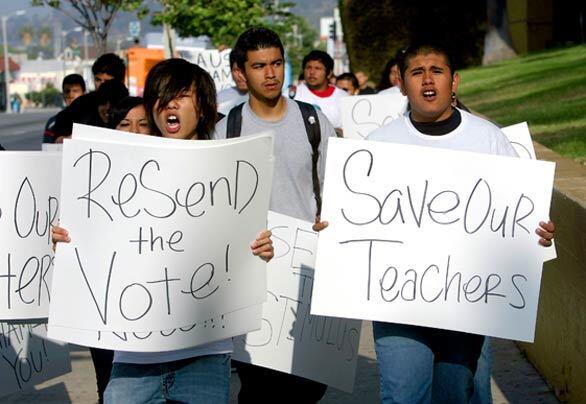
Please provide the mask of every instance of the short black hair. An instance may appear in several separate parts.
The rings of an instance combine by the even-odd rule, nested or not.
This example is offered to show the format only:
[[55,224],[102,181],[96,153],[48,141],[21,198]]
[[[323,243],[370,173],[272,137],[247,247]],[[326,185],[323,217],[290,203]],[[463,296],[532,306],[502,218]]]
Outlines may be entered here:
[[121,121],[125,118],[129,111],[138,106],[144,105],[144,101],[142,97],[126,96],[110,109],[109,114],[108,127],[115,129]]
[[84,78],[79,74],[70,74],[64,77],[62,84],[62,91],[65,91],[65,86],[68,85],[80,85],[82,89],[82,90],[85,94],[86,88],[86,86]]
[[340,80],[349,80],[351,81],[353,86],[356,90],[359,89],[359,85],[358,81],[356,77],[353,73],[349,72],[347,72],[340,74],[336,79],[336,83]]
[[125,75],[126,71],[126,67],[124,61],[120,57],[113,53],[106,53],[97,58],[92,67],[92,72],[94,76],[101,73],[105,73],[111,75],[115,81],[124,82]]
[[277,33],[265,27],[255,27],[247,30],[239,36],[233,49],[232,50],[233,59],[241,70],[244,70],[244,66],[247,59],[247,52],[270,48],[278,48],[280,51],[283,58],[285,57],[284,47]]
[[421,41],[416,41],[409,45],[403,52],[402,56],[399,61],[399,67],[402,79],[403,78],[410,60],[418,55],[423,54],[435,53],[444,56],[448,67],[452,75],[454,74],[455,70],[453,63],[453,57],[448,47],[443,42],[430,40],[419,40]]
[[302,70],[304,70],[308,62],[313,61],[317,61],[321,62],[324,66],[326,70],[326,75],[329,75],[333,71],[334,65],[334,61],[332,57],[326,52],[319,50],[313,50],[305,56],[302,62]]
[[102,84],[96,92],[97,104],[102,105],[109,103],[111,107],[112,106],[117,104],[121,99],[128,96],[129,92],[125,85],[120,82],[116,80],[108,80]]
[[155,105],[158,101],[158,111],[163,110],[172,100],[185,91],[194,90],[197,112],[200,116],[196,130],[199,139],[210,139],[217,120],[217,106],[215,85],[210,75],[200,67],[183,59],[174,58],[160,61],[149,72],[146,78],[143,97],[148,121],[155,134],[159,135],[161,131],[157,127],[154,120]]
[[104,126],[99,117],[97,111],[97,92],[92,92],[87,94],[82,95],[74,100],[71,104],[56,115],[53,131],[56,136],[70,136],[72,133],[72,129],[73,123],[78,123],[95,126]]

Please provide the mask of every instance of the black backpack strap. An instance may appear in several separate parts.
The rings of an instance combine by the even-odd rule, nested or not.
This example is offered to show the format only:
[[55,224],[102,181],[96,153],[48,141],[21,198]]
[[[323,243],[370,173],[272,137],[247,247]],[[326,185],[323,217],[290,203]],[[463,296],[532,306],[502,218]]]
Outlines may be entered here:
[[321,212],[321,206],[322,204],[320,184],[318,173],[319,147],[321,139],[321,132],[319,120],[315,107],[307,103],[295,100],[299,106],[305,126],[308,139],[312,149],[312,176],[314,195],[316,202],[317,209],[316,216],[320,216]]
[[242,110],[245,103],[241,103],[233,108],[229,111],[227,119],[227,123],[226,138],[235,138],[240,137],[242,126]]

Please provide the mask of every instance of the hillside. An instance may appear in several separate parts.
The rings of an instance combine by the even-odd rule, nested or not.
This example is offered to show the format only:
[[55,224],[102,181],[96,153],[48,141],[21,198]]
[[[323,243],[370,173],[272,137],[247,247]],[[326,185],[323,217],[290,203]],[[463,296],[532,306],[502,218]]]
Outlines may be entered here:
[[561,154],[586,164],[586,64],[586,44],[567,48],[545,51],[531,54],[493,65],[467,69],[461,72],[460,99],[469,107],[487,116],[501,125],[508,125],[523,121],[528,121],[533,139]]

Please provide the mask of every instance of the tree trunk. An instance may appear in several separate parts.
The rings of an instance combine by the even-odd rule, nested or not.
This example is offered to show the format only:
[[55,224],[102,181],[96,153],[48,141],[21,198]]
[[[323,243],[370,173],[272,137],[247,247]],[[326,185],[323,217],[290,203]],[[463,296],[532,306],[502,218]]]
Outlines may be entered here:
[[488,25],[485,38],[484,51],[482,62],[484,65],[513,58],[517,55],[513,47],[508,24],[507,0],[487,0],[487,13]]

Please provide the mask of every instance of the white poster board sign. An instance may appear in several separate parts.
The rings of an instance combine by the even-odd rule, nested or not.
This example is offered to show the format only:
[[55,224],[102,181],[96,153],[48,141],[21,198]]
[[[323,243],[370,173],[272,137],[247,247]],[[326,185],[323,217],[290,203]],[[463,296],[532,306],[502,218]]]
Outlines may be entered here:
[[[501,128],[502,131],[515,149],[520,158],[535,160],[537,159],[529,128],[527,122],[522,122],[514,125]],[[544,262],[546,262],[557,258],[557,253],[555,243],[555,239],[550,247],[543,249],[544,257]]]
[[179,51],[180,57],[200,66],[202,68],[208,72],[214,81],[216,88],[216,92],[235,85],[231,73],[231,69],[229,61],[229,56],[232,49],[226,49],[220,52],[216,49],[211,50],[195,49],[183,49]]
[[56,223],[58,217],[61,167],[60,153],[40,152],[4,152],[0,153],[0,181],[2,188],[0,195],[0,319],[7,320],[33,319],[47,317],[49,312],[50,288],[53,271],[53,253],[51,243],[51,225]]
[[42,151],[57,152],[61,152],[63,147],[63,144],[61,143],[44,143],[41,145],[41,149]]
[[553,163],[380,142],[366,142],[344,139],[330,139],[325,179],[322,218],[331,224],[320,234],[311,313],[316,314],[412,324],[526,341],[533,341],[543,257],[535,230],[542,219],[548,217],[555,167]]
[[536,156],[527,122],[522,122],[520,123],[501,128],[501,130],[506,136],[509,141],[516,151],[520,158],[536,160]]
[[400,115],[405,112],[408,98],[399,93],[395,94],[371,95],[346,97],[342,99],[342,116],[344,137],[354,139],[364,139],[368,134],[386,124]]
[[[170,142],[146,136],[106,138],[102,141],[77,138],[76,130],[96,131],[89,137],[99,138],[99,128],[75,126],[73,139],[64,143],[63,166],[67,169],[62,182],[62,206],[61,225],[69,231],[72,242],[58,245],[49,325],[90,330],[138,332],[178,328],[264,302],[266,289],[266,263],[251,254],[249,245],[265,226],[272,175],[272,137],[264,135],[225,142],[181,141]],[[143,139],[158,140],[160,145],[142,143]]]
[[0,381],[0,397],[16,392],[25,390],[43,382],[70,372],[71,368],[68,349],[67,345],[60,344],[46,339],[46,324],[25,324],[0,322]]
[[325,317],[310,315],[311,293],[313,286],[314,266],[317,243],[317,234],[311,230],[313,224],[269,211],[268,226],[273,233],[275,256],[267,267],[267,300],[263,306],[263,324],[260,330],[235,339],[235,348],[233,359],[269,368],[313,380],[350,392],[353,388],[357,360],[361,326],[361,321],[342,318]]
[[247,308],[213,318],[208,319],[186,326],[168,330],[141,332],[130,332],[96,331],[68,328],[50,325],[49,334],[51,338],[81,345],[106,349],[141,352],[152,352],[171,351],[193,347],[217,340],[244,334],[252,330],[261,329],[261,306],[252,306]]

